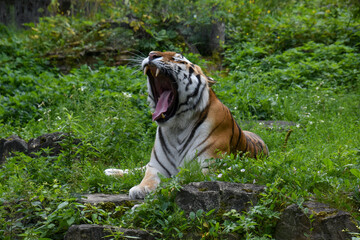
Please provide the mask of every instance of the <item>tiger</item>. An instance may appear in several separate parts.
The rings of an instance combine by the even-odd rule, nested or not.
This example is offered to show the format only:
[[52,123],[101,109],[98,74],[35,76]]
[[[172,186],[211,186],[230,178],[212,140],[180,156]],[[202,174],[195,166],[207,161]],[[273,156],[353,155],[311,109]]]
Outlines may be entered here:
[[[148,100],[152,113],[152,120],[157,123],[156,136],[149,163],[145,167],[145,175],[140,184],[133,187],[129,190],[129,198],[134,199],[142,199],[149,193],[155,190],[160,183],[159,173],[166,177],[171,177],[177,174],[180,168],[186,161],[197,160],[205,173],[208,169],[209,163],[206,159],[222,158],[223,154],[245,154],[249,157],[256,158],[262,155],[267,156],[269,152],[267,145],[259,136],[251,132],[242,130],[236,122],[229,109],[217,97],[211,87],[216,82],[211,78],[205,75],[200,67],[192,63],[181,54],[174,52],[151,51],[148,56],[142,61],[141,68],[143,72],[147,77]],[[117,169],[107,169],[107,175],[122,175],[128,172]]]

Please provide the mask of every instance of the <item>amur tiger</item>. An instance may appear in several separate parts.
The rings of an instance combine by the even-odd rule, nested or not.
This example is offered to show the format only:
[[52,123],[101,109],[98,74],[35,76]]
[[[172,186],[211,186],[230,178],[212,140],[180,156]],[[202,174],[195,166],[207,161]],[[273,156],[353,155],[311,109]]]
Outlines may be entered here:
[[[139,185],[132,187],[129,192],[130,198],[143,198],[148,193],[156,189],[160,182],[159,173],[167,177],[175,176],[185,161],[197,159],[206,172],[208,162],[206,159],[222,157],[218,153],[247,153],[249,157],[256,157],[261,154],[268,155],[269,151],[263,140],[257,135],[251,132],[243,131],[235,121],[230,111],[217,97],[210,87],[215,81],[203,73],[200,67],[192,63],[180,54],[173,52],[164,52],[152,51],[142,62],[142,70],[147,77],[148,101],[152,110],[152,120],[156,122],[158,126],[150,161],[146,166],[145,176]],[[116,169],[109,169],[104,172],[108,175],[122,175],[124,171]]]

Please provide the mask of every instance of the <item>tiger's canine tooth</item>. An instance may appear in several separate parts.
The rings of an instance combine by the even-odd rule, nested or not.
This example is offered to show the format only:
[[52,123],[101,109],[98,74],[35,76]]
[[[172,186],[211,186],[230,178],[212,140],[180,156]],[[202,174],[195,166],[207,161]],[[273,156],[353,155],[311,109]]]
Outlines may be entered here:
[[155,77],[157,77],[159,75],[160,71],[158,68],[156,70]]
[[161,119],[162,117],[164,120],[165,116],[163,112],[161,115]]
[[144,69],[143,73],[145,74],[143,75],[146,75],[148,68],[148,66],[145,66]]

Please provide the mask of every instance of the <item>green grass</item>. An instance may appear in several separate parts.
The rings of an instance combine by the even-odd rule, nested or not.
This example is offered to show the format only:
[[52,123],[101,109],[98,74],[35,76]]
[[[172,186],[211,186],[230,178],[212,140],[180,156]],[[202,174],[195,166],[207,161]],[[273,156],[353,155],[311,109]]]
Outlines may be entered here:
[[[315,199],[351,213],[356,220],[360,221],[358,210],[360,203],[360,75],[359,20],[345,5],[331,1],[323,5],[320,1],[292,3],[271,0],[268,4],[245,0],[241,6],[226,1],[226,11],[220,7],[217,13],[227,24],[227,40],[224,50],[222,71],[210,71],[207,66],[214,66],[210,59],[197,55],[183,53],[192,61],[198,64],[217,81],[213,88],[223,103],[229,107],[242,129],[258,133],[269,146],[270,157],[256,160],[225,155],[223,160],[215,160],[210,175],[194,174],[200,170],[196,164],[189,164],[173,179],[163,179],[163,186],[150,196],[144,205],[129,214],[122,215],[124,208],[106,211],[98,207],[84,206],[76,202],[81,193],[127,193],[130,188],[141,181],[142,173],[138,171],[120,179],[105,176],[102,171],[107,168],[131,168],[145,165],[149,160],[157,125],[151,121],[151,114],[146,102],[146,80],[137,66],[110,67],[99,57],[96,65],[75,67],[65,76],[44,56],[56,47],[56,51],[70,52],[74,57],[90,45],[98,50],[108,45],[117,35],[126,38],[128,31],[122,35],[120,30],[104,29],[93,19],[79,18],[67,19],[63,16],[45,19],[28,31],[15,31],[0,27],[0,139],[16,134],[27,140],[49,132],[62,131],[82,140],[82,145],[76,146],[69,140],[64,143],[65,152],[56,157],[44,156],[33,158],[20,154],[8,159],[0,169],[0,239],[62,239],[70,224],[93,223],[157,230],[163,239],[181,238],[192,232],[205,239],[217,239],[234,232],[248,239],[271,239],[279,212],[292,203],[300,204],[309,199]],[[173,200],[181,184],[203,180],[216,180],[267,185],[267,190],[257,208],[241,215],[233,212],[220,216],[199,211],[186,216]],[[143,27],[148,36],[141,36],[141,29],[133,29],[136,40],[128,48],[145,52],[152,47],[169,50],[187,50],[182,38],[171,38],[170,33],[185,23],[193,24],[192,31],[204,27],[211,20],[207,14],[199,15],[199,22],[188,18],[189,13],[174,4],[167,6],[174,11],[168,16],[149,12],[140,4],[127,9],[138,17],[136,21],[140,27],[147,13],[153,20]],[[287,129],[270,129],[258,124],[257,120],[282,120],[295,122],[285,149],[284,142]],[[115,18],[124,13],[108,9],[98,18],[113,16]],[[63,35],[52,35],[53,23],[58,30],[70,26]],[[85,40],[72,51],[69,42]],[[194,40],[202,38],[195,31],[193,36]],[[200,2],[195,2],[194,9],[200,6]],[[203,1],[206,6],[211,1]]]

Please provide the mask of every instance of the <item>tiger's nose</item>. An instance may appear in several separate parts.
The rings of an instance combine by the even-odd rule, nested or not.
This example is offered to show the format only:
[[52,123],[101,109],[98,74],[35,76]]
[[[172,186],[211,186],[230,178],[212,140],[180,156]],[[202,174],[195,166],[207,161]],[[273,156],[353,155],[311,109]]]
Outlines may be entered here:
[[149,53],[149,59],[150,61],[156,59],[156,58],[160,58],[162,56],[158,53],[153,51]]

